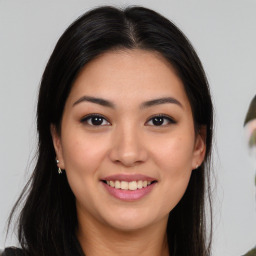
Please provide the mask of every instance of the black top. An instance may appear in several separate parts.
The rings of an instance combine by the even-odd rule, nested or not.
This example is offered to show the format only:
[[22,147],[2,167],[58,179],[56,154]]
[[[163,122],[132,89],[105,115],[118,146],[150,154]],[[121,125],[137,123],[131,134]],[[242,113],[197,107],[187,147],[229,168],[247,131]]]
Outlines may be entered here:
[[[80,244],[76,238],[72,240],[74,241],[70,241],[70,246],[68,246],[65,250],[67,253],[67,255],[76,256],[85,256],[80,245]],[[2,253],[0,249],[0,256],[28,256],[28,255],[25,251],[20,248],[14,247],[7,247]]]
[[[11,247],[13,248],[7,248],[1,253],[0,251],[0,256],[25,256],[25,255],[22,250],[22,249]],[[256,256],[256,247],[250,251],[245,255],[243,256]]]
[[[68,245],[70,246],[65,247],[65,249],[66,255],[77,256],[85,256],[79,242],[76,237],[74,237],[69,241]],[[8,247],[7,249],[6,247],[2,254],[0,249],[0,256],[28,256],[28,253],[24,253],[26,252],[20,248],[14,247]],[[53,255],[48,255],[51,256]]]
[[6,248],[1,255],[2,256],[23,256],[25,255],[22,250],[23,249],[15,248]]

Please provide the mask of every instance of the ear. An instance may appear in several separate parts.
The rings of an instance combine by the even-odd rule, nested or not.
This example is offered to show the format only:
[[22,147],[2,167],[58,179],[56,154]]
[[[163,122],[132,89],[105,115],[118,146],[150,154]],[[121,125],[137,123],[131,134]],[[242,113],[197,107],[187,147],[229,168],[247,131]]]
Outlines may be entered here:
[[207,131],[206,126],[201,126],[199,130],[196,135],[194,149],[192,167],[192,169],[196,169],[201,165],[204,160],[206,152],[206,141]]
[[51,134],[56,155],[56,160],[59,160],[59,163],[57,165],[59,168],[64,169],[65,169],[65,167],[64,163],[62,147],[61,140],[59,133],[58,133],[55,125],[51,124],[50,131],[51,129]]

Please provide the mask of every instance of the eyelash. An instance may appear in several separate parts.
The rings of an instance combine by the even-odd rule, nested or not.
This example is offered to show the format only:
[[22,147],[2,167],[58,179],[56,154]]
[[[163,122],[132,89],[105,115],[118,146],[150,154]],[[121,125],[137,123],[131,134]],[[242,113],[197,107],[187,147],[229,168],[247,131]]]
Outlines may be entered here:
[[[85,123],[90,126],[108,126],[112,124],[102,115],[98,114],[90,114],[81,119],[81,122],[84,123]],[[150,122],[150,121],[153,122],[153,119],[156,118],[161,118],[168,122],[168,124],[154,125],[155,124],[149,125],[146,126],[166,126],[170,124],[176,124],[177,122],[172,118],[164,114],[157,114],[159,115],[155,115],[151,117],[150,117],[146,123],[146,124]],[[95,125],[90,121],[88,121],[92,119],[93,118],[98,118],[103,119],[103,122],[107,122],[107,124],[103,124]]]
[[168,124],[160,125],[151,125],[154,126],[166,126],[170,124],[176,124],[177,122],[172,118],[171,117],[164,114],[159,114],[155,115],[149,118],[147,122],[146,123],[150,122],[149,121],[153,122],[153,119],[156,118],[161,118],[165,120],[167,120]]
[[[107,117],[106,119],[103,115],[95,114],[92,114],[88,115],[81,119],[82,124],[83,123],[86,123],[87,125],[94,126],[106,126],[110,125],[110,123],[107,119]],[[99,124],[101,125],[95,125],[91,124],[93,123],[89,124],[89,120],[93,119],[91,118],[100,118],[104,120],[104,121],[108,123],[107,125],[105,124],[106,125]]]

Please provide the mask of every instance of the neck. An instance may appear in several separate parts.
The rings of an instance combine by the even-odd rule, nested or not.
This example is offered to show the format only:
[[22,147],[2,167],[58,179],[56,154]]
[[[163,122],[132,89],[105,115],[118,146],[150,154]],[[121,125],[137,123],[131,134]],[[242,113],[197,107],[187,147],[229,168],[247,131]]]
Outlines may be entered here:
[[80,218],[78,216],[79,224],[77,236],[81,246],[86,256],[121,256],[169,256],[166,232],[166,228],[167,220],[163,220],[148,227],[139,230],[125,231],[115,229],[110,227],[105,224],[97,222],[92,221],[88,215],[86,218],[81,219],[81,215]]

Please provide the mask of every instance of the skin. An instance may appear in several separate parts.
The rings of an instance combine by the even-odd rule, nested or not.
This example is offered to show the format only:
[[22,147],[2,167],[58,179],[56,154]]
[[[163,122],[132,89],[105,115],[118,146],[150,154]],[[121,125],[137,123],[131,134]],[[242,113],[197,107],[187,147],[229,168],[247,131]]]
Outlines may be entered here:
[[[60,136],[52,126],[52,135],[59,167],[65,169],[70,186],[76,198],[78,221],[79,225],[77,235],[83,249],[87,256],[106,255],[146,255],[159,256],[168,255],[168,249],[165,232],[169,213],[181,199],[187,187],[193,169],[202,163],[205,153],[205,137],[200,134],[195,135],[193,118],[190,105],[182,83],[172,66],[159,54],[142,50],[119,50],[105,53],[85,66],[74,83],[65,105],[61,127]],[[101,181],[104,177],[115,174],[143,174],[154,178],[157,182],[150,193],[138,200],[132,201],[126,201],[118,199],[109,194]],[[101,125],[93,126],[90,119],[85,120],[85,116],[97,113],[107,118]],[[101,98],[110,102],[114,107],[103,106],[97,103],[80,100],[84,96]],[[177,101],[142,107],[145,102],[165,97],[172,97]],[[153,124],[152,117],[159,114],[173,118],[171,122],[166,118],[160,127]]]

